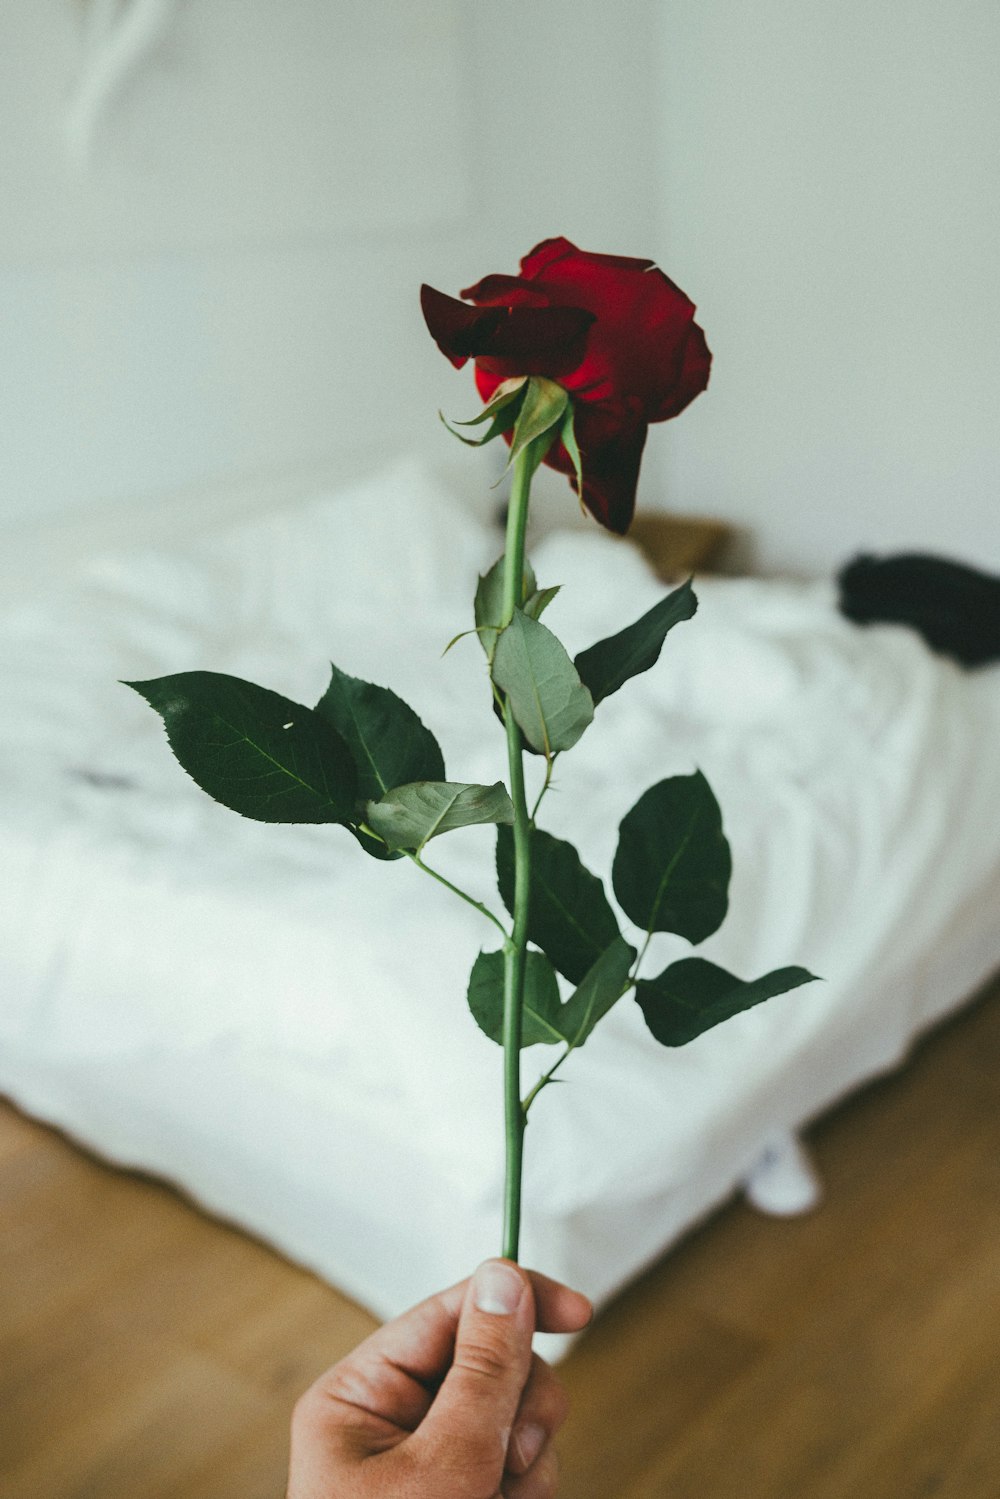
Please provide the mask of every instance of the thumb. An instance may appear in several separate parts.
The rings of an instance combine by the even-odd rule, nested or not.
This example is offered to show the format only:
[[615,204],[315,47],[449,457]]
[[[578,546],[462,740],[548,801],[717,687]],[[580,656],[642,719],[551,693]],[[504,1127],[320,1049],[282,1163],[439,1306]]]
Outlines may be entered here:
[[527,1272],[508,1260],[489,1260],[480,1266],[469,1283],[458,1324],[453,1361],[433,1403],[416,1436],[421,1446],[428,1445],[443,1471],[462,1472],[484,1479],[484,1493],[496,1493],[504,1467],[510,1434],[531,1367],[535,1311],[533,1291]]

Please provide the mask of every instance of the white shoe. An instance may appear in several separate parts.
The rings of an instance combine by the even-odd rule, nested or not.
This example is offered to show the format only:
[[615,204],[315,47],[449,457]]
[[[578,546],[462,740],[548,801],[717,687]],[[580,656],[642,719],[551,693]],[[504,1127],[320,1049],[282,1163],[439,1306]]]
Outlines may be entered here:
[[818,1206],[823,1196],[822,1184],[810,1157],[793,1132],[772,1138],[742,1183],[746,1199],[761,1212],[775,1216],[796,1216],[807,1212]]

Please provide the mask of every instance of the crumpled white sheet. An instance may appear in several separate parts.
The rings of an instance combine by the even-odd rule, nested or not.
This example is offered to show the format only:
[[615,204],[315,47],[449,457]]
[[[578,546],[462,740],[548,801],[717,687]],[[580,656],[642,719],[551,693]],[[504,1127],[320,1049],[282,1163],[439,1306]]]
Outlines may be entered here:
[[[495,929],[403,861],[387,867],[368,859],[340,829],[253,824],[211,803],[178,769],[149,706],[117,682],[197,667],[233,672],[310,703],[325,690],[326,661],[399,690],[441,738],[451,778],[490,781],[506,774],[480,650],[473,636],[440,653],[469,620],[475,577],[503,547],[412,463],[349,491],[154,552],[106,554],[83,565],[62,590],[3,617],[0,833],[6,892],[0,915],[0,1088],[115,1157],[162,1172],[388,1314],[494,1248],[502,1170],[499,1053],[476,1029],[463,1000],[470,964]],[[766,1139],[807,1119],[862,1078],[898,1060],[914,1033],[961,999],[998,959],[1000,766],[1000,670],[963,673],[897,626],[860,631],[837,615],[830,585],[704,580],[697,617],[670,633],[660,663],[599,707],[594,724],[560,766],[540,821],[572,841],[608,885],[618,823],[641,792],[663,776],[702,768],[719,796],[735,860],[729,917],[699,951],[748,978],[794,961],[825,977],[669,1053],[652,1041],[632,1000],[619,1005],[532,1110],[527,1151],[525,1255],[605,1297],[730,1189]],[[636,617],[663,593],[636,553],[595,533],[550,535],[533,553],[540,582],[564,584],[545,617],[573,653]],[[491,830],[471,829],[434,843],[428,857],[451,878],[494,903]],[[691,950],[679,937],[654,939],[647,972]],[[524,1054],[526,1082],[555,1054],[538,1047]]]

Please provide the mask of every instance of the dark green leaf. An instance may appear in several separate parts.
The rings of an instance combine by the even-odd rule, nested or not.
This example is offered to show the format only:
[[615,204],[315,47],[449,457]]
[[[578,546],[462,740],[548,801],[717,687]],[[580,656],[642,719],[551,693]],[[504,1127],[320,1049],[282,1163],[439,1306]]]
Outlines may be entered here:
[[[567,1003],[561,1003],[555,972],[545,956],[532,950],[527,953],[521,1046],[565,1042],[576,1048],[582,1046],[596,1025],[630,987],[630,970],[637,953],[618,937],[611,946],[600,955]],[[504,953],[480,953],[473,968],[468,991],[469,1006],[480,1028],[493,1040],[502,1044],[504,981]]]
[[726,915],[731,864],[729,845],[723,833],[720,808],[704,775],[697,773],[665,779],[645,792],[622,822],[613,869],[613,885],[619,901],[630,918],[647,931],[672,931],[697,944],[716,930]]
[[561,585],[554,585],[541,590],[534,591],[524,602],[524,612],[533,619],[537,620],[560,591]]
[[[503,620],[505,562],[506,558],[503,554],[487,572],[479,578],[474,605],[475,622],[480,641],[491,665],[498,633]],[[525,559],[522,575],[522,603],[534,596],[537,588],[535,577],[529,561]]]
[[[530,833],[531,876],[527,939],[543,950],[557,969],[573,982],[578,984],[604,950],[620,936],[617,920],[607,899],[602,882],[583,865],[573,845],[537,828]],[[497,870],[500,893],[509,912],[514,913],[514,836],[508,827],[499,827],[497,842]]]
[[391,788],[407,783],[426,780],[443,781],[445,777],[444,759],[437,741],[412,709],[391,690],[351,676],[331,665],[331,681],[315,712],[330,723],[348,745],[357,769],[358,797],[360,801],[377,800]]
[[696,956],[674,962],[655,979],[638,981],[635,995],[651,1033],[662,1045],[674,1047],[686,1044],[707,1030],[774,996],[815,980],[815,976],[803,968],[793,966],[779,969],[751,982],[742,981],[718,966]]
[[493,676],[497,687],[506,694],[509,707],[529,744],[546,755],[568,749],[575,744],[593,718],[593,702],[563,646],[545,625],[516,609],[513,619],[497,640],[493,663]]
[[[529,950],[526,956],[525,990],[522,1017],[522,1047],[538,1044],[556,1044],[564,1038],[553,1022],[560,1009],[560,997],[555,972],[543,954]],[[468,1003],[476,1022],[491,1040],[502,1044],[504,986],[504,956],[502,952],[479,953],[473,967],[468,989]]]
[[560,1010],[557,1019],[558,1027],[568,1042],[577,1047],[581,1047],[596,1025],[630,987],[630,972],[637,955],[635,950],[619,936],[614,941],[591,967],[572,996]]
[[651,668],[658,659],[666,635],[675,624],[693,617],[697,608],[697,601],[689,580],[658,603],[637,621],[622,631],[597,643],[577,656],[574,663],[581,678],[591,693],[595,706],[618,689],[629,679]]
[[400,850],[390,848],[382,839],[375,836],[360,826],[351,826],[349,830],[363,849],[371,856],[385,862],[395,861],[403,858],[405,854]]
[[250,819],[284,823],[346,823],[354,817],[357,775],[350,750],[334,726],[308,708],[267,689],[229,675],[194,670],[145,681],[125,683],[141,694],[163,718],[170,746],[185,771],[215,800]]
[[513,822],[514,810],[505,787],[499,782],[489,786],[473,784],[423,781],[394,788],[379,800],[367,802],[366,823],[393,849],[419,850],[429,840],[444,833],[469,825]]

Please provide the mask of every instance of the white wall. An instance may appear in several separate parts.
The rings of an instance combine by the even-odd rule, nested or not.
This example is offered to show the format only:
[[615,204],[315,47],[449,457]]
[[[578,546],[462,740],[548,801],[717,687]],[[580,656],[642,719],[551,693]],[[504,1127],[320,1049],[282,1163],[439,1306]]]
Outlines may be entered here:
[[[0,32],[0,521],[45,516],[98,501],[148,496],[204,481],[326,465],[346,450],[418,445],[463,463],[434,416],[474,410],[471,378],[453,372],[427,339],[415,296],[422,278],[453,292],[488,270],[510,270],[535,239],[562,232],[587,248],[655,255],[697,302],[716,360],[711,388],[679,420],[651,433],[641,487],[643,503],[727,515],[754,538],[748,553],[764,569],[822,572],[859,548],[927,547],[999,568],[1000,222],[1000,13],[994,0],[824,5],[815,0],[629,0],[614,11],[602,0],[511,0],[504,9],[458,0],[177,0],[170,26],[98,124],[90,174],[73,175],[64,126],[84,50],[85,0],[3,0]],[[573,503],[558,479],[546,510]],[[469,458],[470,490],[491,475]]]
[[1000,11],[995,0],[820,3],[816,0],[674,0],[662,9],[663,258],[698,304],[716,359],[711,388],[672,428],[664,458],[667,490],[679,507],[723,514],[756,535],[758,560],[764,568],[820,572],[858,549],[928,548],[1000,570]]
[[0,23],[0,520],[33,519],[95,502],[145,496],[220,477],[318,465],[345,449],[449,445],[435,414],[440,404],[459,417],[476,408],[471,376],[452,372],[424,331],[416,294],[424,278],[451,292],[491,270],[510,270],[537,239],[563,232],[586,246],[649,254],[659,211],[651,192],[658,125],[651,67],[658,19],[654,0],[635,0],[617,20],[600,0],[512,0],[502,9],[454,0],[173,0],[171,24],[98,121],[90,170],[76,174],[66,150],[65,122],[85,53],[85,0],[3,0]]

